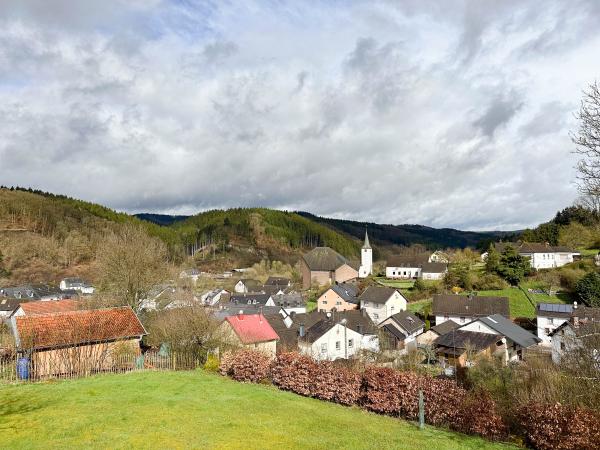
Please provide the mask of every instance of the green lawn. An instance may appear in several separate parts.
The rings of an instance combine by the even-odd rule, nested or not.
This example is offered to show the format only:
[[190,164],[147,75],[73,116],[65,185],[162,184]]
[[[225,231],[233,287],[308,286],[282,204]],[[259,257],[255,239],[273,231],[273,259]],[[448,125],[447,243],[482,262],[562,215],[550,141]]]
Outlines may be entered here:
[[477,449],[497,449],[510,447],[426,426],[422,432],[412,423],[287,393],[270,386],[242,384],[200,371],[187,372],[151,372],[99,376],[87,379],[0,387],[0,428],[2,448],[202,448],[245,449],[314,448]]

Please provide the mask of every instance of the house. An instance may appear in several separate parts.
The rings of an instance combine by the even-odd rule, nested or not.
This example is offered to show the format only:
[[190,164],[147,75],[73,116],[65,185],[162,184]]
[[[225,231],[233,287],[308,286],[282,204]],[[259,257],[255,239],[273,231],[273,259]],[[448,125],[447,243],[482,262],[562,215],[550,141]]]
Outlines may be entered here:
[[379,351],[379,344],[378,331],[368,316],[365,311],[353,310],[340,313],[329,313],[323,318],[306,329],[300,324],[298,343],[300,352],[319,360],[326,360],[349,359],[361,351]]
[[229,303],[236,305],[248,305],[271,306],[276,306],[273,300],[271,295],[264,293],[257,293],[232,294]]
[[292,284],[290,279],[282,277],[268,277],[267,281],[265,282],[264,286],[276,286],[280,288],[285,290],[286,288],[291,287]]
[[317,247],[301,257],[301,270],[303,278],[303,289],[309,289],[314,283],[321,286],[333,284],[336,282],[341,283],[358,277],[358,272],[354,266],[343,256],[329,247]]
[[[518,242],[514,243],[500,242],[494,244],[496,251],[501,254],[508,246],[512,246],[521,256],[529,258],[531,267],[535,269],[543,269],[560,267],[570,263],[582,255],[580,253],[564,246],[552,246],[547,243],[538,243]],[[487,258],[488,252],[484,252],[481,257],[484,262]]]
[[281,339],[277,342],[277,353],[289,351],[298,351],[298,340],[301,332],[305,335],[305,330],[324,318],[323,314],[314,311],[307,314],[297,314],[292,317],[281,314],[265,314],[265,317]]
[[279,307],[285,310],[289,314],[302,314],[306,313],[306,303],[301,294],[297,292],[285,294],[279,294],[271,296],[274,305]]
[[122,355],[125,351],[137,356],[140,352],[140,342],[146,331],[130,306],[101,309],[67,311],[47,314],[27,315],[15,317],[15,336],[18,353],[30,357],[32,377],[37,378],[71,373],[98,372],[113,368],[115,351]]
[[220,288],[216,288],[205,293],[201,295],[200,300],[205,306],[214,306],[227,296],[228,298],[230,294],[227,290]]
[[441,263],[448,264],[450,260],[448,254],[440,250],[437,250],[430,255],[428,259],[428,262],[436,262]]
[[359,297],[361,309],[364,309],[375,323],[379,323],[383,320],[401,311],[405,311],[407,307],[407,300],[395,289],[389,287],[379,286],[368,286]]
[[191,269],[186,269],[182,271],[179,275],[180,280],[181,279],[189,279],[193,281],[193,283],[196,283],[198,279],[201,275],[201,273],[198,269],[194,268],[189,268]]
[[503,346],[502,337],[494,334],[459,330],[456,330],[439,337],[434,341],[434,345],[438,359],[442,360],[443,365],[459,367],[467,367],[473,365],[476,358],[483,357],[491,357],[496,351],[497,347]]
[[95,292],[95,288],[90,284],[86,282],[80,278],[75,278],[65,278],[60,282],[59,287],[61,291],[77,291],[85,295],[90,295]]
[[262,284],[258,280],[248,279],[241,279],[234,285],[234,292],[238,293],[242,293],[261,292],[262,290]]
[[554,330],[569,320],[573,313],[574,307],[576,308],[578,304],[561,304],[539,303],[536,306],[537,328],[537,335],[541,340],[541,345],[550,346],[552,340],[551,335]]
[[361,249],[361,264],[359,268],[358,274],[359,278],[365,278],[373,274],[373,270],[372,253],[372,249],[370,245],[367,231],[365,231],[365,238],[364,243]]
[[444,262],[430,261],[428,255],[422,255],[411,257],[399,257],[391,258],[386,265],[386,277],[393,279],[414,279],[421,278],[427,280],[438,280],[442,279],[447,271],[447,263]]
[[342,311],[351,310],[359,308],[358,289],[354,284],[348,283],[335,283],[326,290],[317,300],[317,308],[319,312]]
[[415,342],[416,337],[424,332],[425,323],[412,313],[407,311],[402,311],[389,317],[380,323],[378,326],[383,332],[383,336],[385,336],[385,340],[381,342],[382,348],[389,349],[403,349]]
[[226,317],[221,327],[226,337],[231,344],[241,346],[247,348],[261,351],[269,355],[274,357],[276,353],[276,345],[279,337],[270,324],[262,314],[253,314],[249,315],[243,314],[239,314]]
[[171,296],[176,293],[176,289],[174,286],[167,284],[161,284],[153,287],[148,293],[145,299],[140,302],[140,310],[153,311],[158,310],[160,306],[168,303]]
[[579,351],[584,353],[577,353],[575,357],[580,358],[587,353],[587,359],[598,362],[599,358],[598,351],[600,340],[600,308],[587,308],[589,311],[585,317],[574,316],[551,332],[552,356],[553,363],[559,364],[567,353]]
[[18,286],[10,287],[0,288],[0,297],[6,297],[27,300],[40,300],[44,301],[57,300],[65,298],[69,298],[72,296],[77,296],[77,291],[68,291],[64,292],[52,286],[43,284],[27,284]]
[[497,347],[495,353],[503,358],[505,363],[522,360],[523,350],[537,345],[541,339],[517,325],[505,317],[499,314],[495,314],[486,317],[482,317],[460,327],[457,331],[467,331],[492,334],[496,335],[502,339],[503,345]]
[[437,338],[446,334],[460,327],[460,325],[452,320],[447,320],[440,324],[432,327],[430,329],[419,335],[418,335],[416,339],[418,346],[432,346],[434,342]]
[[4,297],[0,297],[0,325],[4,320],[8,319],[15,309],[17,309],[21,303],[29,302],[32,300],[26,300],[14,298]]
[[448,320],[452,320],[460,325],[468,323],[480,317],[484,317],[499,313],[508,319],[510,316],[508,297],[478,296],[471,295],[467,296],[448,294],[438,294],[433,296],[432,313],[435,317],[435,324],[438,325]]

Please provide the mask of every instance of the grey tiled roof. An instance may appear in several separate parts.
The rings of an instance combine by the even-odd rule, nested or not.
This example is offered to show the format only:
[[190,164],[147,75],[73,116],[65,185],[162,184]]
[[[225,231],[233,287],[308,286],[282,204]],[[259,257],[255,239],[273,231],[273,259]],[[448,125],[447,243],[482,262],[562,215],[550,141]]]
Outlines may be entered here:
[[507,297],[478,296],[468,296],[448,294],[433,295],[433,300],[432,311],[433,315],[440,316],[449,315],[447,316],[482,317],[494,314],[501,314],[506,317],[510,317],[509,305],[509,301]]

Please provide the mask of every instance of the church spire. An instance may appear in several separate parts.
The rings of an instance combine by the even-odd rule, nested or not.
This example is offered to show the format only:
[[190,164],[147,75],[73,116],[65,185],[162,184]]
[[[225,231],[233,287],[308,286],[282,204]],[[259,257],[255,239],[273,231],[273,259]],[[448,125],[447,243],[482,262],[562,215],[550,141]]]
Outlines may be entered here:
[[364,244],[362,248],[365,249],[371,249],[371,247],[369,241],[367,230],[365,230],[365,239]]

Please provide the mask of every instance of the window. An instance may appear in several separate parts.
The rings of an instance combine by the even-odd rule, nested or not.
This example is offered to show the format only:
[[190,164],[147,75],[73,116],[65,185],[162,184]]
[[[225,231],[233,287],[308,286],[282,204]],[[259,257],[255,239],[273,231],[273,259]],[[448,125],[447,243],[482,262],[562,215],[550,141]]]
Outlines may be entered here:
[[341,348],[341,343],[340,341],[336,341],[336,342],[335,346],[336,350],[340,350]]
[[353,339],[348,339],[348,346],[349,348],[353,348]]
[[321,353],[326,353],[327,351],[327,343],[323,343],[322,345],[321,343]]
[[561,350],[565,350],[565,343],[563,342],[560,343],[560,348]]
[[337,301],[336,304],[336,305],[340,306],[338,305],[342,305],[342,302],[341,301]]
[[395,308],[396,307],[392,306],[390,307],[391,315],[393,315]]
[[466,319],[465,317],[460,317],[460,321],[461,323],[465,323]]
[[377,320],[379,319],[379,315],[376,313],[373,314],[373,319]]
[[550,325],[554,325],[554,320],[553,318],[549,318],[548,321],[548,322]]
[[328,301],[324,300],[323,299],[322,304],[327,304],[327,302]]

